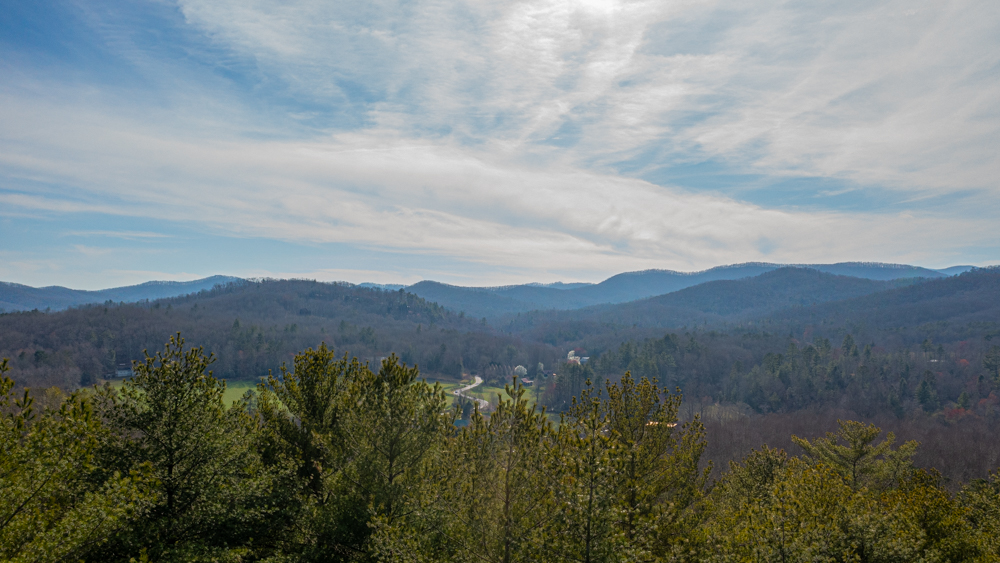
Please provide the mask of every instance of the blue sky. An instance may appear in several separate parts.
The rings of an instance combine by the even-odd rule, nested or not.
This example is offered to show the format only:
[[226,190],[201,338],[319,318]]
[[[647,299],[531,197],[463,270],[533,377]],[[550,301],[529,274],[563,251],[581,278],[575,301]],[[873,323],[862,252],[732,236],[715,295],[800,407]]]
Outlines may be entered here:
[[860,260],[935,266],[1000,263],[1000,4],[992,0],[853,2],[578,1],[378,2],[199,0],[124,2],[39,0],[6,3],[0,21],[0,281],[89,288],[221,274],[408,283],[427,278],[462,284],[600,280],[617,272],[650,268],[691,270],[744,261],[819,263]]

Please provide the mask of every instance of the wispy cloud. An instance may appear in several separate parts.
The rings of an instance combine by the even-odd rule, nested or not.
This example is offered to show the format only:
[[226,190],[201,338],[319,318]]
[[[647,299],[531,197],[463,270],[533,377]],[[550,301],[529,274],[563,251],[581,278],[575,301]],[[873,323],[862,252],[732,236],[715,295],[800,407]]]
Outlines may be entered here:
[[770,174],[836,176],[895,189],[954,189],[995,187],[1000,116],[992,103],[1000,93],[1000,6],[989,0],[853,2],[832,5],[772,1],[747,4],[551,0],[547,1],[439,4],[430,2],[360,5],[314,2],[278,6],[270,3],[185,0],[180,3],[187,19],[222,44],[253,59],[285,81],[290,90],[330,105],[354,104],[367,123],[405,135],[445,133],[463,142],[492,144],[492,148],[612,166],[621,159],[645,159],[647,166],[663,166],[679,160],[719,158]]
[[[1000,233],[992,216],[999,209],[1000,115],[993,102],[1000,96],[1000,4],[984,0],[815,4],[769,1],[752,3],[540,0],[477,2],[278,3],[262,0],[183,0],[128,17],[82,6],[83,24],[99,31],[103,49],[135,77],[116,81],[86,68],[71,79],[24,63],[12,66],[16,80],[0,87],[0,199],[5,213],[79,214],[156,219],[175,225],[164,232],[88,227],[67,233],[153,241],[193,229],[235,239],[275,239],[305,245],[344,244],[373,253],[402,253],[455,260],[454,277],[507,276],[502,282],[587,277],[652,266],[691,269],[754,259],[794,262],[884,260],[941,266],[964,259],[967,248],[1000,250]],[[762,202],[745,186],[651,183],[655,171],[707,162],[754,179],[755,191],[789,178],[822,178],[848,182],[849,187],[816,186],[816,203],[805,210],[782,204],[781,187]],[[896,194],[878,208],[848,214],[822,202],[859,197],[872,190]],[[409,280],[415,270],[376,270],[361,264],[320,264],[309,270],[321,277],[381,272]],[[149,20],[170,32],[171,47],[144,39],[136,22]],[[245,271],[274,271],[248,261]]]
[[116,238],[128,240],[159,239],[166,238],[172,238],[172,235],[168,235],[160,233],[149,232],[127,231],[90,230],[92,231],[71,231],[64,233],[64,236],[83,237],[101,237]]
[[[106,122],[98,141],[91,141],[84,152],[73,149],[84,138],[94,139],[96,131],[67,129],[59,160],[42,169],[59,171],[45,181],[70,183],[84,189],[76,202],[18,194],[0,195],[5,203],[29,209],[84,210],[162,218],[205,225],[233,236],[320,242],[348,242],[373,248],[455,256],[471,262],[568,271],[581,266],[606,270],[660,266],[699,268],[726,261],[763,258],[802,262],[821,255],[824,259],[877,258],[879,253],[912,256],[910,249],[918,240],[934,251],[946,251],[939,234],[953,226],[947,219],[924,215],[918,220],[892,216],[852,216],[772,210],[714,195],[691,193],[638,180],[561,165],[532,166],[520,160],[462,146],[401,139],[392,141],[371,133],[345,133],[320,142],[284,142],[235,140],[197,143],[147,131],[143,136],[157,141],[134,145],[134,129],[114,130]],[[96,155],[114,155],[117,165],[111,174]],[[52,108],[54,120],[72,119]],[[773,241],[762,252],[761,237]]]
[[154,280],[163,281],[194,281],[205,277],[196,273],[155,270],[113,270],[113,273],[125,276],[129,278],[144,281]]

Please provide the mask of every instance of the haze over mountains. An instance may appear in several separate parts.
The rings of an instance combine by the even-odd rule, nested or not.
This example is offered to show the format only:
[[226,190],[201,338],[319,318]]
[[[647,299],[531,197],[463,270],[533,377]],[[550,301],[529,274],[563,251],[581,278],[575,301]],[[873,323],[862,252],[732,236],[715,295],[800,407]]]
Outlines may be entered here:
[[[780,264],[764,263],[746,263],[718,267],[698,272],[680,272],[668,270],[648,270],[618,274],[599,283],[572,283],[528,284],[492,287],[461,287],[428,280],[411,285],[362,283],[361,287],[394,290],[402,289],[453,310],[475,317],[494,318],[509,314],[537,310],[573,310],[596,305],[622,303],[670,293],[708,282],[754,277],[786,266]],[[93,291],[75,290],[57,286],[37,288],[0,281],[0,312],[39,309],[59,310],[88,303],[115,302],[134,302],[172,297],[193,293],[239,279],[234,277],[219,275],[187,282],[152,281],[137,285]],[[916,278],[941,278],[970,270],[972,266],[958,266],[937,270],[908,265],[850,262],[846,263],[796,266],[822,272],[871,280],[883,281]]]
[[709,282],[667,294],[621,304],[607,304],[573,310],[518,313],[496,321],[504,330],[527,338],[564,346],[593,345],[595,338],[604,345],[630,331],[634,337],[693,327],[724,329],[759,327],[778,332],[801,334],[804,330],[833,337],[848,332],[871,334],[890,330],[896,339],[920,341],[932,334],[935,339],[953,341],[974,333],[992,330],[1000,318],[1000,268],[979,268],[961,275],[930,280],[909,278],[885,281],[840,276],[803,268],[785,267],[750,278]]
[[920,278],[902,278],[885,281],[831,274],[807,268],[783,267],[755,276],[732,280],[714,280],[661,295],[618,304],[606,304],[573,310],[549,313],[548,318],[568,322],[593,322],[673,328],[684,325],[752,318],[779,310],[853,298],[919,283]]
[[[0,357],[16,358],[14,376],[20,381],[71,386],[95,382],[124,362],[141,359],[143,350],[154,350],[178,330],[218,356],[217,373],[225,378],[253,378],[277,369],[298,351],[325,342],[340,351],[372,360],[394,353],[432,377],[456,378],[469,371],[486,375],[515,366],[557,365],[570,349],[581,348],[596,356],[626,342],[659,337],[671,332],[689,333],[721,331],[738,340],[746,333],[772,342],[749,361],[761,361],[762,354],[792,335],[808,340],[823,337],[838,343],[848,333],[865,342],[895,342],[894,346],[914,346],[929,338],[936,343],[985,342],[1000,334],[1000,268],[979,268],[954,276],[881,280],[838,275],[811,268],[782,267],[738,279],[717,279],[668,293],[622,303],[609,303],[569,310],[538,310],[510,313],[483,321],[407,291],[388,291],[351,284],[292,280],[231,281],[197,293],[128,304],[84,305],[57,312],[17,312],[0,315]],[[136,295],[141,291],[175,292],[224,280],[210,279],[188,284],[150,284],[95,293],[102,297]],[[656,280],[699,279],[660,271],[620,275],[601,284],[553,292],[570,293],[646,278]],[[475,306],[474,299],[514,301],[509,296],[480,288],[457,288],[457,294]],[[756,265],[717,269],[704,274],[718,276],[767,268]],[[521,286],[499,289],[510,293],[540,289]],[[719,374],[730,368],[719,364]]]
[[109,300],[115,302],[134,302],[173,297],[210,289],[215,286],[239,279],[231,276],[218,275],[186,282],[162,281],[152,281],[136,285],[92,291],[71,289],[58,286],[37,288],[9,282],[0,282],[0,312],[39,309],[60,310],[79,305],[104,302]]
[[[581,285],[564,284],[565,289],[554,285],[542,286],[532,284],[483,288],[454,286],[432,281],[423,281],[405,288],[410,292],[454,310],[476,317],[492,318],[514,313],[536,310],[563,310],[578,309],[594,305],[622,303],[670,293],[708,282],[723,280],[734,280],[757,276],[787,266],[768,263],[746,263],[718,267],[703,271],[690,273],[667,270],[651,270],[622,273],[596,284]],[[892,280],[918,278],[940,278],[970,270],[972,266],[957,266],[938,271],[909,265],[852,262],[846,263],[796,266],[816,271],[871,280]]]

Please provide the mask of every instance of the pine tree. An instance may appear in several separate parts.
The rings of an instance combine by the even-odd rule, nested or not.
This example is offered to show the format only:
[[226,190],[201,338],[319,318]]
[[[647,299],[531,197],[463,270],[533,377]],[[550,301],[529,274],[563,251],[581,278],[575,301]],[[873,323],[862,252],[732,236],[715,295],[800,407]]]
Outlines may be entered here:
[[510,399],[498,398],[498,406],[487,419],[477,408],[468,427],[464,428],[452,444],[453,454],[446,460],[451,468],[447,486],[442,490],[440,506],[449,512],[450,539],[458,545],[456,560],[482,561],[508,563],[546,560],[551,557],[547,544],[547,532],[554,516],[551,458],[546,455],[546,445],[552,430],[543,413],[525,398],[525,389],[516,380],[504,388]]
[[881,433],[881,429],[871,424],[865,425],[859,421],[837,421],[841,429],[836,433],[827,433],[826,438],[818,438],[811,442],[793,435],[792,440],[804,450],[807,456],[815,462],[824,463],[838,472],[849,486],[854,490],[867,487],[879,490],[890,488],[909,475],[913,471],[912,458],[918,446],[916,441],[908,441],[895,450],[891,448],[895,440],[895,435],[890,431],[881,443],[873,444]]
[[992,346],[985,355],[983,361],[983,366],[990,374],[993,380],[996,384],[1000,384],[1000,346]]
[[935,384],[935,375],[929,370],[924,372],[924,377],[918,388],[916,396],[925,411],[929,413],[934,412],[940,407]]
[[377,374],[355,359],[336,359],[332,350],[323,345],[296,355],[293,372],[283,368],[280,378],[272,375],[261,387],[258,408],[267,430],[269,459],[294,459],[301,485],[298,536],[288,549],[304,559],[319,561],[342,560],[362,561],[397,553],[398,548],[412,539],[407,532],[421,523],[410,520],[420,504],[426,466],[444,445],[454,420],[442,388],[418,379],[419,370],[401,365],[394,355],[383,361]]
[[290,461],[297,477],[294,493],[298,507],[284,538],[284,549],[305,561],[331,561],[346,560],[363,553],[362,547],[369,533],[367,504],[359,501],[343,478],[348,456],[344,446],[345,420],[350,404],[348,387],[369,370],[356,359],[336,358],[333,350],[322,345],[315,350],[308,349],[295,356],[292,371],[283,366],[279,375],[270,374],[266,382],[258,385],[259,396],[257,410],[263,423],[264,457],[267,463],[279,467]]
[[680,393],[663,396],[656,384],[644,378],[638,384],[627,371],[619,383],[607,385],[608,397],[606,401],[609,435],[614,445],[617,507],[618,516],[616,523],[625,541],[637,553],[646,549],[663,555],[682,542],[697,523],[690,510],[703,493],[711,466],[699,470],[700,457],[705,447],[704,428],[698,418],[678,427],[677,415],[682,399]]
[[87,399],[79,393],[68,396],[56,410],[38,412],[27,390],[19,399],[14,395],[14,382],[2,374],[8,369],[5,359],[0,365],[0,504],[0,560],[14,562],[57,561],[79,559],[148,508],[152,500],[148,476],[142,471],[103,475],[95,463],[94,454],[99,439],[105,431]]
[[1000,471],[990,474],[987,478],[974,480],[963,488],[957,500],[960,505],[968,508],[967,521],[980,539],[983,550],[1000,561]]
[[[393,355],[383,361],[379,371],[359,370],[348,386],[349,407],[345,411],[343,438],[340,444],[346,457],[343,478],[350,488],[355,501],[368,510],[366,524],[377,519],[385,527],[404,522],[414,509],[415,497],[421,489],[420,479],[425,465],[437,450],[441,449],[454,420],[454,413],[447,409],[447,400],[439,383],[432,386],[421,380],[417,369],[400,365],[397,356]],[[323,447],[332,449],[339,446],[326,440]]]
[[551,527],[549,542],[552,561],[572,561],[586,563],[621,561],[625,556],[621,533],[615,523],[617,506],[614,443],[609,435],[607,406],[588,380],[585,388],[562,418],[551,455],[557,460],[558,482],[555,501],[556,518]]
[[227,410],[222,401],[226,382],[215,379],[207,369],[213,360],[199,348],[184,349],[184,341],[179,335],[171,338],[164,350],[134,365],[134,374],[118,391],[107,385],[98,396],[101,411],[112,431],[103,442],[101,456],[106,467],[128,470],[148,467],[156,483],[157,503],[125,532],[116,535],[98,557],[103,560],[127,560],[144,552],[153,560],[168,561],[216,560],[243,556],[253,549],[255,539],[268,537],[268,518],[271,514],[270,477],[263,469],[254,444],[256,425],[247,412],[246,397]]
[[[804,459],[785,457],[783,452],[765,449],[751,454],[741,465],[734,464],[713,493],[713,511],[704,531],[708,548],[698,560],[717,561],[862,561],[885,562],[928,561],[981,561],[983,543],[963,515],[966,510],[949,498],[933,475],[920,471],[905,472],[892,489],[852,488],[844,474],[847,452]],[[862,425],[840,432],[854,436],[856,442],[871,438],[871,429]]]

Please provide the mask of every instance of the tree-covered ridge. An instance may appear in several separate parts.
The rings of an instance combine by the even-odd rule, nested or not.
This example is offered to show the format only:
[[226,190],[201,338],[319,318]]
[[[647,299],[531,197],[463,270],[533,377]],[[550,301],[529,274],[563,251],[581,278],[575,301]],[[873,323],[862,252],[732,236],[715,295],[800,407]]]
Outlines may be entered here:
[[218,275],[188,282],[152,281],[136,285],[92,291],[76,290],[55,286],[36,288],[8,282],[0,282],[0,312],[22,311],[36,309],[61,310],[70,307],[103,302],[110,300],[116,302],[132,302],[173,297],[211,289],[218,285],[240,280],[234,277]]
[[722,266],[698,272],[679,272],[667,270],[650,270],[622,273],[595,284],[559,284],[554,287],[534,284],[493,287],[461,287],[425,280],[406,288],[410,292],[439,303],[455,311],[463,311],[477,317],[483,316],[491,319],[508,314],[526,313],[530,311],[569,310],[592,306],[630,302],[681,291],[687,288],[723,280],[738,280],[756,277],[780,269],[792,269],[833,274],[832,278],[849,278],[859,283],[866,281],[894,282],[889,284],[877,283],[872,287],[881,288],[902,284],[913,278],[935,279],[970,269],[972,267],[957,267],[942,271],[895,264],[853,262],[835,264],[787,265],[768,263],[750,263]]
[[495,334],[490,328],[404,291],[386,291],[349,285],[290,280],[239,281],[191,295],[145,303],[86,306],[56,313],[25,312],[0,315],[0,355],[11,358],[11,376],[25,386],[57,386],[69,389],[93,384],[143,356],[143,350],[155,350],[177,330],[198,341],[218,359],[214,369],[221,378],[255,380],[291,360],[297,351],[326,342],[373,363],[395,351],[410,365],[420,365],[425,373],[457,379],[464,370],[485,370],[491,365],[551,363],[561,354],[545,345],[527,344],[509,336]]
[[770,316],[768,321],[794,330],[808,326],[853,327],[874,333],[878,331],[897,334],[901,339],[920,342],[929,337],[945,342],[968,339],[973,333],[991,330],[1000,335],[1000,266],[977,268],[953,277],[928,281],[892,290],[845,300],[841,302],[820,304],[807,309],[781,311]]
[[10,561],[555,561],[615,562],[796,560],[851,561],[1000,561],[1000,482],[995,475],[949,493],[934,472],[913,467],[914,442],[899,444],[873,426],[847,421],[823,438],[794,438],[805,453],[799,457],[763,446],[710,482],[704,461],[705,431],[700,419],[680,420],[681,397],[647,379],[625,374],[599,387],[588,381],[556,426],[528,400],[516,379],[493,413],[475,412],[468,427],[456,429],[442,389],[421,380],[418,372],[389,357],[377,371],[324,347],[297,354],[293,364],[232,405],[222,404],[225,383],[208,371],[213,359],[175,336],[163,351],[145,359],[122,388],[45,399],[49,406],[36,408],[31,393],[16,395],[10,378],[0,382],[3,450],[0,454],[0,553]]
[[870,339],[883,340],[890,338],[903,343],[921,342],[928,337],[940,342],[966,340],[991,330],[1000,332],[1000,268],[977,268],[949,278],[931,280],[912,278],[889,281],[867,280],[797,268],[781,268],[755,277],[738,280],[710,282],[668,294],[628,303],[592,307],[571,311],[536,311],[506,317],[497,321],[498,326],[528,339],[559,346],[605,348],[614,340],[649,336],[664,330],[688,330],[698,326],[704,330],[729,331],[756,330],[782,334],[812,332],[838,341],[847,332]]
[[754,333],[732,334],[711,332],[676,334],[638,341],[629,341],[594,356],[584,365],[566,364],[557,368],[558,376],[541,379],[541,400],[551,411],[565,411],[589,380],[600,383],[617,380],[623,372],[660,381],[666,388],[680,388],[686,396],[685,413],[704,413],[711,438],[710,457],[721,462],[739,458],[762,442],[791,447],[790,431],[818,432],[837,418],[849,417],[878,422],[881,426],[907,433],[926,442],[917,457],[923,466],[939,468],[952,483],[984,475],[1000,462],[1000,453],[993,438],[1000,420],[1000,345],[988,334],[978,340],[939,344],[927,340],[917,345],[893,349],[858,341],[848,334],[837,344],[821,337],[805,343],[792,337]]
[[[54,385],[68,391],[93,383],[138,359],[181,328],[216,358],[212,368],[219,379],[254,381],[292,361],[297,351],[325,343],[374,366],[393,353],[427,377],[451,383],[481,377],[494,389],[478,396],[489,400],[515,373],[532,384],[527,394],[545,405],[551,418],[569,410],[590,379],[598,389],[629,371],[638,378],[656,379],[664,389],[680,388],[686,397],[683,420],[701,412],[710,438],[706,456],[716,461],[715,478],[730,460],[738,460],[763,442],[789,450],[797,448],[788,435],[813,435],[827,430],[838,419],[863,420],[924,443],[915,457],[921,467],[938,467],[949,486],[983,476],[1000,464],[1000,451],[994,439],[997,427],[1000,327],[996,322],[953,323],[947,320],[894,329],[863,323],[836,324],[808,313],[821,306],[796,306],[797,321],[763,316],[720,331],[704,325],[677,331],[585,322],[555,325],[560,333],[538,333],[552,342],[538,342],[531,331],[513,332],[456,314],[407,293],[301,281],[264,281],[238,284],[187,297],[142,304],[93,306],[61,312],[0,315],[0,357],[11,358],[9,376],[20,386],[43,388]],[[978,270],[960,276],[882,292],[871,307],[913,307],[942,298],[979,302],[979,315],[991,315],[996,271]],[[792,279],[776,269],[770,279],[726,282],[728,288]],[[563,364],[570,348],[591,360],[583,365]],[[825,283],[838,277],[807,271],[804,279]],[[949,315],[965,308],[927,308],[928,315]]]
[[[969,270],[972,266],[957,266],[939,270],[896,264],[851,262],[835,264],[787,265],[764,263],[750,263],[722,266],[699,272],[679,272],[667,270],[651,270],[621,273],[598,283],[573,283],[529,284],[493,287],[460,287],[433,281],[424,281],[411,285],[363,283],[359,286],[394,290],[404,288],[408,292],[443,305],[456,312],[464,311],[475,317],[491,317],[534,310],[571,309],[606,303],[621,303],[668,293],[710,281],[741,279],[789,266],[863,279],[888,281],[915,278],[931,279],[945,277]],[[214,286],[242,280],[231,276],[217,275],[187,282],[151,281],[137,285],[90,291],[54,286],[37,288],[9,282],[0,282],[0,312],[40,309],[62,310],[68,307],[111,301],[118,302],[135,302],[173,297],[210,289]]]
[[[464,317],[410,293],[304,281],[239,282],[194,295],[148,303],[91,306],[55,313],[30,312],[0,315],[0,353],[11,359],[12,377],[26,386],[56,385],[69,389],[98,381],[181,329],[217,355],[216,373],[228,379],[255,379],[289,361],[296,351],[325,342],[372,362],[396,351],[404,361],[435,377],[458,378],[463,373],[508,373],[522,364],[534,378],[540,362],[551,371],[571,347],[605,352],[627,341],[663,335],[663,327],[689,325],[685,331],[725,335],[705,343],[709,350],[698,370],[697,385],[726,377],[736,359],[746,366],[761,362],[764,353],[784,353],[788,342],[774,335],[793,334],[800,343],[823,337],[837,343],[849,332],[860,341],[895,352],[928,339],[938,343],[977,342],[988,335],[999,335],[1000,272],[984,268],[946,279],[927,281],[823,305],[824,300],[843,298],[902,283],[858,279],[793,268],[780,268],[754,278],[709,283],[641,302],[569,314],[554,311],[526,313],[495,325]],[[749,354],[734,358],[733,348],[747,349],[747,340],[755,341]]]
[[645,326],[678,326],[673,316],[685,310],[700,313],[706,318],[718,320],[728,317],[750,318],[764,313],[796,306],[812,305],[820,302],[837,301],[872,294],[921,281],[912,279],[880,281],[830,274],[811,269],[784,267],[746,279],[712,281],[670,293],[614,307],[600,307],[582,314],[596,315],[599,320],[639,323]]
[[[964,416],[960,411],[979,412],[984,416],[994,416],[995,400],[990,398],[1000,391],[1000,346],[991,338],[938,345],[928,339],[918,345],[891,350],[873,343],[858,342],[848,333],[837,345],[822,336],[806,344],[794,338],[747,333],[738,335],[711,332],[676,334],[635,342],[630,341],[597,356],[584,366],[566,365],[561,375],[547,383],[552,390],[546,395],[548,406],[561,410],[586,379],[604,380],[629,370],[640,377],[653,378],[708,401],[746,405],[758,413],[784,412],[835,405],[845,406],[867,417],[883,411],[901,418],[915,411],[937,413],[947,410],[947,417]],[[766,351],[781,344],[786,345],[782,353]],[[772,344],[760,346],[762,338]]]

